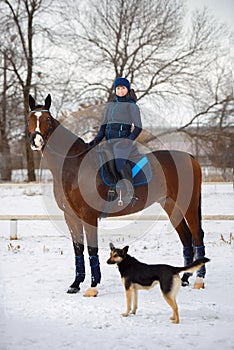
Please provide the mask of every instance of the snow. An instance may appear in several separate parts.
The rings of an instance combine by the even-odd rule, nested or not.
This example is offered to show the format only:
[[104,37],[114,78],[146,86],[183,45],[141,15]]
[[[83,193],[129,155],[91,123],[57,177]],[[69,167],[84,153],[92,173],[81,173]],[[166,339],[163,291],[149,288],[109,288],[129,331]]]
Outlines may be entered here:
[[[203,226],[205,233],[206,255],[212,260],[207,265],[207,272],[205,290],[194,290],[192,286],[196,276],[192,276],[190,287],[181,288],[177,298],[181,323],[177,325],[170,323],[171,310],[164,300],[157,285],[152,291],[139,291],[139,302],[137,314],[125,318],[120,315],[125,309],[125,295],[118,269],[105,263],[109,256],[109,242],[112,241],[118,247],[130,245],[129,254],[148,263],[168,263],[174,265],[183,265],[181,242],[168,221],[130,221],[102,220],[100,224],[99,241],[99,252],[102,274],[102,282],[98,288],[99,293],[97,298],[84,298],[83,293],[90,285],[90,272],[87,253],[85,250],[86,268],[86,279],[79,294],[71,295],[66,293],[67,288],[74,280],[74,258],[72,244],[68,231],[62,221],[19,221],[18,226],[18,240],[10,242],[10,223],[0,220],[0,350],[7,350],[76,350],[90,349],[94,346],[103,350],[138,349],[144,350],[159,349],[178,349],[182,350],[199,349],[225,350],[234,349],[234,283],[233,276],[234,254],[234,241],[230,240],[230,233],[234,234],[234,222],[230,220],[222,221],[204,221]],[[0,214],[39,214],[59,212],[50,197],[51,189],[50,185],[30,185],[0,186],[1,200]],[[231,183],[203,185],[203,196],[202,200],[203,214],[233,215],[234,201],[234,191]],[[227,242],[221,240],[221,233]]]

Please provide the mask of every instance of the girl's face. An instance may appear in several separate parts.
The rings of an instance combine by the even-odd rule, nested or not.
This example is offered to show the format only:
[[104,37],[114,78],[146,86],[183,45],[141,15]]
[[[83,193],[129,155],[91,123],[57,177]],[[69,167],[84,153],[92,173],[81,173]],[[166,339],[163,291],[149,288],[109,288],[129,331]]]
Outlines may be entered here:
[[120,85],[116,87],[116,95],[120,97],[124,97],[126,94],[127,96],[128,90],[125,86],[123,86]]

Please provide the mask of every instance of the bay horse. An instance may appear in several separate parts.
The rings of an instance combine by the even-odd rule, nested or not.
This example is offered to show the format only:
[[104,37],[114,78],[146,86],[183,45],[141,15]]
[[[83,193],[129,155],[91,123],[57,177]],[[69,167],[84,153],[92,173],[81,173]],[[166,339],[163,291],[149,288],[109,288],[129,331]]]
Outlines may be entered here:
[[[91,271],[91,287],[86,291],[85,296],[97,296],[97,284],[101,281],[101,276],[98,252],[98,220],[104,209],[108,188],[103,182],[100,175],[96,151],[87,144],[80,138],[66,128],[50,114],[51,96],[47,96],[43,105],[36,105],[35,99],[29,94],[28,133],[32,150],[41,151],[49,169],[53,176],[53,188],[56,201],[59,207],[64,213],[65,220],[70,231],[74,247],[76,272],[74,281],[68,289],[67,293],[77,293],[80,289],[80,284],[85,278],[84,247],[84,232],[86,237]],[[135,213],[140,211],[156,202],[160,203],[178,234],[183,246],[184,266],[190,264],[194,259],[205,257],[204,234],[201,225],[201,184],[202,180],[200,164],[189,154],[181,151],[164,151],[147,152],[147,157],[152,169],[152,178],[149,183],[135,188],[136,195],[139,199],[133,207],[129,204],[120,207],[115,200],[112,209],[108,216],[112,217]],[[205,266],[197,272],[194,288],[204,288]],[[188,279],[191,275],[185,273],[182,278],[183,285],[189,285]]]

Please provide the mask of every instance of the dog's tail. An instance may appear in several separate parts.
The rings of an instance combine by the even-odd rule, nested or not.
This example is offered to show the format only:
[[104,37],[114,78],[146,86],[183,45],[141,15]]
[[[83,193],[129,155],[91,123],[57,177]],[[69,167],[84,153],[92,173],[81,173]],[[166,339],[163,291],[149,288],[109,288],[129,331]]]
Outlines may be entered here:
[[209,259],[205,257],[204,257],[196,260],[192,263],[186,266],[182,267],[180,267],[176,268],[176,273],[185,272],[193,273],[200,269],[200,268],[208,262],[211,260]]

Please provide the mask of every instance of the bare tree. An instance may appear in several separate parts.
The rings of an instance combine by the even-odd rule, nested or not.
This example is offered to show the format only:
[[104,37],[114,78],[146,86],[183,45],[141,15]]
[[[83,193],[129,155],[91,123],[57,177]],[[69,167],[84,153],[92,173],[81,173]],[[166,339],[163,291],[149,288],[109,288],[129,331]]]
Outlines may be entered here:
[[203,90],[204,97],[202,101],[197,101],[195,94],[193,99],[194,103],[194,115],[188,123],[177,129],[177,131],[182,131],[188,134],[193,138],[209,159],[213,166],[219,167],[224,169],[233,167],[234,131],[234,100],[233,83],[232,68],[233,64],[231,56],[227,55],[222,66],[218,57],[214,62],[213,73],[211,77],[204,79]]
[[6,50],[5,52],[4,50],[2,59],[3,63],[2,68],[2,77],[1,96],[1,100],[0,123],[0,151],[1,157],[0,176],[1,174],[0,179],[3,181],[10,181],[11,179],[11,159],[10,152],[9,139],[8,134],[9,130],[7,127],[7,91],[9,87],[7,77],[7,57]]
[[[111,100],[113,96],[113,80],[118,76],[125,76],[133,83],[139,99],[153,99],[155,105],[165,107],[173,112],[173,107],[180,104],[184,104],[187,116],[181,114],[181,119],[188,120],[179,127],[169,130],[163,130],[163,134],[170,132],[184,132],[190,135],[194,132],[193,138],[197,140],[201,135],[201,144],[203,139],[200,130],[207,130],[212,125],[217,126],[216,133],[218,132],[218,125],[222,123],[222,112],[233,100],[233,82],[231,68],[233,64],[222,46],[222,38],[228,39],[229,31],[209,15],[208,9],[193,13],[191,23],[186,16],[185,1],[159,0],[131,0],[127,2],[123,0],[104,0],[101,7],[96,1],[89,1],[87,6],[72,0],[70,9],[72,16],[68,8],[62,8],[63,17],[68,25],[65,31],[67,40],[74,55],[79,55],[85,72],[81,93],[78,97],[93,100],[98,97],[102,101]],[[159,133],[146,139],[150,141],[163,135]],[[198,123],[201,128],[194,128]]]
[[234,101],[231,97],[218,105],[211,109],[209,113],[204,120],[197,118],[197,124],[191,125],[181,130],[191,137],[196,144],[199,151],[197,156],[201,157],[205,155],[209,160],[210,164],[215,167],[222,168],[224,175],[227,168],[234,168]]
[[34,23],[35,17],[42,11],[42,7],[46,0],[2,0],[0,5],[1,23],[1,29],[2,33],[1,38],[1,52],[5,52],[9,70],[14,74],[16,81],[21,90],[25,130],[24,130],[26,149],[27,170],[29,182],[35,180],[34,162],[33,155],[27,137],[27,124],[28,102],[28,96],[32,83],[34,68],[34,63],[33,40],[36,32],[36,27]]
[[[110,100],[113,95],[113,80],[118,76],[126,76],[136,88],[139,100],[145,97],[151,96],[160,103],[160,98],[173,100],[178,96],[189,96],[192,87],[199,85],[202,74],[207,71],[214,58],[214,50],[217,38],[223,27],[216,24],[209,16],[206,10],[194,14],[192,24],[189,28],[185,20],[185,0],[171,0],[104,0],[101,7],[97,1],[89,1],[86,8],[82,7],[77,1],[73,0],[71,9],[72,17],[68,9],[61,8],[67,24],[65,31],[67,40],[73,49],[73,53],[83,57],[83,65],[85,72],[84,82],[82,92],[84,98],[84,91],[88,97],[97,97]],[[91,70],[91,75],[87,72]]]
[[[188,122],[178,129],[183,132],[198,122],[203,125],[209,125],[215,112],[221,111],[225,104],[231,102],[233,96],[231,84],[225,78],[228,73],[225,60],[219,60],[219,75],[214,76],[219,38],[224,32],[223,26],[216,23],[209,15],[207,10],[194,13],[191,25],[186,18],[185,0],[102,0],[102,6],[95,0],[71,0],[67,3],[59,0],[52,0],[53,7],[49,7],[50,0],[1,0],[0,5],[1,24],[0,41],[0,53],[7,52],[8,71],[13,73],[22,94],[24,123],[26,136],[29,89],[36,95],[42,95],[38,83],[45,89],[48,85],[57,99],[60,94],[60,105],[73,102],[77,105],[87,100],[87,105],[100,103],[113,98],[113,81],[118,76],[125,76],[130,80],[137,93],[139,100],[146,101],[151,98],[156,106],[173,110],[174,105],[183,104],[193,106]],[[28,180],[35,179],[32,154],[27,141]],[[51,39],[51,50],[42,51],[42,45],[45,35]],[[46,8],[53,13],[53,30],[48,29],[48,25]],[[51,63],[53,48],[59,48],[56,59],[60,57],[59,66]],[[56,16],[60,8],[62,21]],[[218,56],[224,56],[224,52],[220,51]],[[35,40],[39,32],[39,42]],[[150,141],[155,136],[151,134]],[[51,70],[54,76],[52,80]]]
[[196,153],[196,157],[204,164],[208,159],[209,164],[223,169],[223,174],[225,179],[225,174],[226,168],[233,168],[234,150],[234,96],[233,92],[232,57],[229,55],[220,59],[226,63],[222,65],[218,57],[213,63],[212,74],[204,74],[202,88],[202,100],[199,91],[191,91],[191,102],[193,114],[188,118],[188,122],[179,127],[174,127],[169,130],[165,130],[157,135],[159,137],[164,136],[169,133],[185,133],[195,145]]

